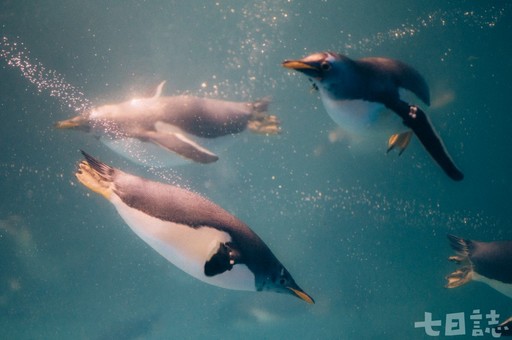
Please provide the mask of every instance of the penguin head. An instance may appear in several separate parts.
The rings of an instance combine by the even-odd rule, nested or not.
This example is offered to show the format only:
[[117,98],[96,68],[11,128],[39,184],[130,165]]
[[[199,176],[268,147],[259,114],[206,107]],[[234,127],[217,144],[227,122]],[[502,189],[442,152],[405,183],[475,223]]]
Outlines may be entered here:
[[121,108],[127,109],[121,106],[126,106],[125,102],[123,104],[108,104],[93,108],[93,109],[88,112],[88,118],[91,120],[113,120],[121,114]]
[[118,108],[114,105],[105,105],[96,107],[86,111],[82,112],[82,114],[67,120],[60,121],[55,124],[56,127],[60,129],[71,129],[84,131],[89,132],[99,126],[104,127],[105,124],[110,121],[114,121],[115,118],[118,114]]
[[306,293],[297,285],[289,272],[280,264],[271,274],[266,276],[263,283],[261,290],[270,291],[279,293],[283,293],[292,295],[301,299],[311,304],[315,303],[313,298]]
[[79,130],[87,132],[100,128],[103,129],[108,128],[112,131],[116,122],[121,114],[120,105],[102,105],[104,106],[95,107],[89,110],[82,112],[82,114],[67,120],[60,121],[55,124],[56,127],[62,129],[70,129]]
[[355,76],[355,64],[353,60],[343,55],[332,52],[322,52],[312,54],[302,59],[296,60],[285,60],[282,64],[283,67],[295,70],[302,73],[310,78],[314,84],[316,89],[320,88],[332,93],[338,93],[337,97],[342,96],[344,92],[347,92],[357,78]]

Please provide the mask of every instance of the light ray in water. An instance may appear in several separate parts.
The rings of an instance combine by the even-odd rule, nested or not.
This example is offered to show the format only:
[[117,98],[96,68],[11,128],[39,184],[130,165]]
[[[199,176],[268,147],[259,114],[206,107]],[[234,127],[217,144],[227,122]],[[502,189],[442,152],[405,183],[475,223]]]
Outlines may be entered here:
[[56,71],[45,68],[43,64],[36,59],[38,58],[32,58],[28,49],[22,42],[16,41],[11,41],[8,37],[4,36],[0,38],[0,59],[4,59],[8,66],[16,68],[22,73],[23,77],[36,86],[39,93],[47,93],[51,96],[57,98],[63,106],[71,109],[78,113],[81,113],[91,108],[92,104],[78,88],[66,82],[63,76]]

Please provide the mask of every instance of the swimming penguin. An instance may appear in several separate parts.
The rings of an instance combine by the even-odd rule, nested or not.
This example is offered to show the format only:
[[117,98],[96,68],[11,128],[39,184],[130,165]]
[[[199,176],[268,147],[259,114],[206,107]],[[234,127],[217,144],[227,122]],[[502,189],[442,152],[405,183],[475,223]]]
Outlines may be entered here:
[[290,294],[300,298],[309,303],[315,301],[297,285],[292,277],[267,246],[248,226],[220,207],[199,195],[184,189],[134,176],[107,165],[82,152],[85,158],[79,165],[76,176],[83,185],[104,197],[112,203],[122,218],[137,235],[160,254],[183,271],[200,280],[213,285],[234,290],[261,291],[270,291]]
[[[453,235],[448,235],[451,247],[458,253],[454,256],[449,257],[449,259],[463,266],[446,277],[448,281],[446,288],[455,288],[465,284],[471,281],[479,281],[487,284],[496,290],[512,299],[512,241],[505,241],[485,242],[463,239]],[[512,336],[512,316],[494,328],[495,332],[503,336]]]
[[[381,118],[380,112],[384,108],[388,108],[394,112],[402,119],[402,123],[413,131],[430,154],[452,180],[461,181],[464,176],[451,159],[444,146],[425,113],[417,105],[411,105],[401,99],[399,90],[404,89],[409,90],[429,106],[430,96],[428,85],[422,76],[413,68],[400,61],[384,58],[366,58],[358,60],[353,60],[343,55],[330,52],[316,53],[299,60],[285,60],[282,65],[287,68],[293,69],[307,75],[313,83],[314,89],[319,90],[322,101],[327,112],[337,124],[355,134],[362,134]],[[408,145],[413,134],[409,131],[393,134],[388,141],[388,152],[395,147],[399,148],[401,153]]]
[[485,242],[463,239],[453,235],[448,235],[451,247],[458,253],[454,256],[449,257],[450,260],[462,265],[459,269],[447,276],[447,288],[454,288],[465,284],[471,281],[479,281],[487,284],[501,293],[512,298],[512,241],[505,241]]
[[[164,81],[158,87],[153,97],[134,99],[120,103],[100,106],[71,119],[58,122],[56,126],[60,128],[72,128],[95,132],[107,146],[131,160],[144,165],[163,166],[175,165],[181,162],[170,156],[169,150],[188,160],[205,164],[217,161],[219,156],[200,144],[216,146],[211,142],[225,136],[237,134],[247,129],[253,132],[264,134],[276,134],[280,132],[279,121],[275,116],[266,114],[269,100],[265,99],[254,102],[232,102],[184,95],[176,96],[162,96]],[[192,139],[201,140],[199,144]]]

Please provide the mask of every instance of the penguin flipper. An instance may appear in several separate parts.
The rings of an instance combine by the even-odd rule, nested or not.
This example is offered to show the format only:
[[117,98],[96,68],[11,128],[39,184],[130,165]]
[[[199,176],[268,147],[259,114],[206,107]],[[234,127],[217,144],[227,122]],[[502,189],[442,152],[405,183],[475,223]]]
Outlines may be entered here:
[[153,98],[157,98],[161,96],[163,88],[166,82],[167,81],[163,81],[157,86],[154,96],[153,94]]
[[236,252],[230,247],[229,243],[220,243],[218,249],[204,265],[204,271],[205,275],[209,277],[221,274],[226,271],[231,270],[236,262]]
[[205,164],[214,162],[218,160],[218,156],[205,148],[202,147],[187,137],[182,133],[170,133],[155,131],[152,131],[134,136],[144,140],[148,140],[153,143],[176,153],[186,158],[199,163]]
[[427,83],[421,74],[414,68],[398,60],[383,58],[374,57],[370,58],[363,58],[358,61],[359,65],[364,68],[372,70],[373,73],[391,75],[396,85],[412,92],[427,105],[430,105],[430,91]]
[[462,180],[464,177],[463,173],[456,167],[445,148],[440,138],[435,131],[427,116],[419,107],[405,103],[404,101],[398,100],[385,103],[386,107],[392,110],[402,118],[403,124],[411,128],[422,144],[432,157],[451,179],[458,181]]

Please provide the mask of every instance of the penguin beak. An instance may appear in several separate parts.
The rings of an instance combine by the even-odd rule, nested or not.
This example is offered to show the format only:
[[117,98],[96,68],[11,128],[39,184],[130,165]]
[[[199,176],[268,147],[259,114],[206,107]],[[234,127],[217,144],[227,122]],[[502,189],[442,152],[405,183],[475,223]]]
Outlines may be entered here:
[[292,294],[309,303],[310,304],[315,304],[315,302],[313,298],[299,288],[297,287],[298,288],[286,287],[290,290],[291,294]]
[[88,127],[87,120],[85,117],[81,116],[76,116],[76,117],[66,120],[60,121],[55,124],[55,127],[61,129],[79,129],[88,131]]
[[317,78],[321,76],[321,71],[318,62],[308,62],[301,60],[285,60],[282,64],[282,66],[286,68],[295,70],[304,74],[310,77]]
[[300,60],[285,60],[282,64],[283,67],[292,69],[296,70],[311,69],[317,70],[317,67],[315,67],[307,63]]

